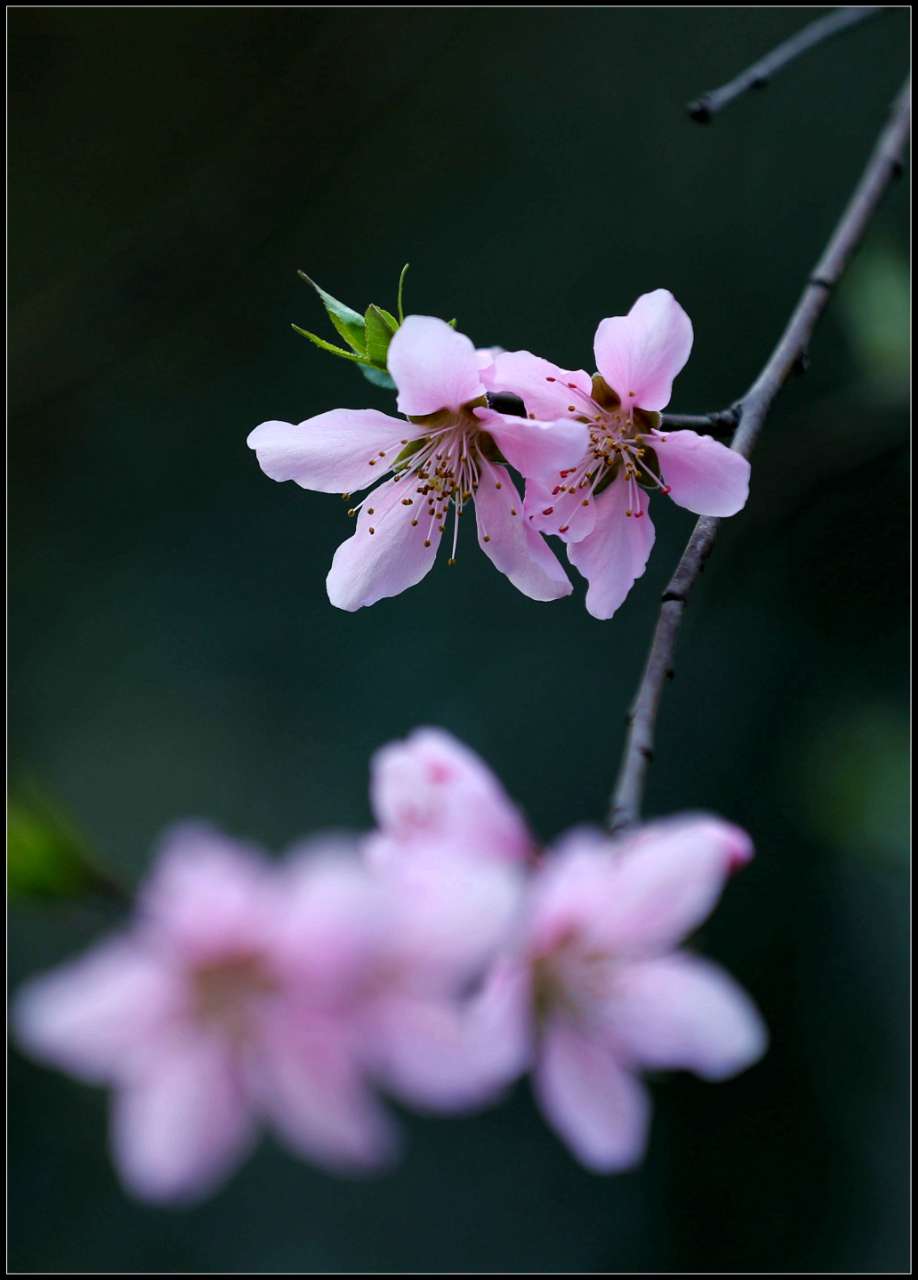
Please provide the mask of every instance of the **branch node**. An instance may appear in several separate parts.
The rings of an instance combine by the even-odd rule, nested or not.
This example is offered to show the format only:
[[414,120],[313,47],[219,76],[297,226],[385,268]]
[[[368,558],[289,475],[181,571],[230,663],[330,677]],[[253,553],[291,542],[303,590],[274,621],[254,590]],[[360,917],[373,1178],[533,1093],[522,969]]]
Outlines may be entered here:
[[698,98],[688,103],[686,107],[686,110],[690,118],[698,124],[706,124],[710,123],[712,119],[712,115],[709,96],[704,94]]
[[676,602],[684,606],[687,602],[687,595],[679,591],[666,589],[661,597],[661,603]]
[[825,277],[815,275],[810,277],[809,282],[810,286],[824,289],[831,292],[835,285],[835,281],[829,279]]

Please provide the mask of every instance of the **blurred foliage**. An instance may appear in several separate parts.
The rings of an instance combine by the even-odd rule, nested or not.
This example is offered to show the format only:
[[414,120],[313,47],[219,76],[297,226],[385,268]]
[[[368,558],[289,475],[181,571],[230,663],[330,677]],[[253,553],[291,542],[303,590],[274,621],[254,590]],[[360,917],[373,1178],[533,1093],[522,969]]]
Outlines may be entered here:
[[911,361],[910,326],[910,272],[907,256],[893,243],[868,241],[851,266],[840,295],[841,311],[855,352],[861,364],[865,380],[878,397],[887,400],[906,402],[909,396]]
[[34,783],[12,794],[7,804],[7,860],[8,890],[12,899],[71,900],[88,893],[118,894],[117,888],[97,863],[86,842],[60,810]]
[[909,761],[910,728],[906,710],[883,704],[857,703],[843,709],[822,707],[808,733],[801,733],[798,756],[793,765],[793,784],[800,797],[800,803],[817,839],[856,858],[876,858],[900,865],[908,863],[910,838]]

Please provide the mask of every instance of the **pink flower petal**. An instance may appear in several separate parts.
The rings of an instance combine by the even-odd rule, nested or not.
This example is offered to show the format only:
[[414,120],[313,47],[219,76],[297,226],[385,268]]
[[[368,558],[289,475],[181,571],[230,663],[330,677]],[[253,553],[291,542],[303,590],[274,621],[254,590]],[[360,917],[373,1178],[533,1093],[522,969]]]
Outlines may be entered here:
[[422,416],[444,409],[456,410],[486,394],[481,380],[478,355],[471,341],[442,320],[429,316],[409,315],[392,338],[387,357],[388,370],[398,389],[398,409],[407,415]]
[[707,917],[717,901],[731,871],[751,854],[748,838],[733,825],[705,814],[651,823],[616,845],[614,879],[609,888],[609,902],[597,907],[597,927],[607,946],[620,954],[649,955],[669,950]]
[[669,487],[673,501],[696,514],[723,517],[734,515],[745,506],[748,496],[751,467],[747,459],[718,441],[690,430],[669,432],[653,431],[648,438],[657,454],[664,483]]
[[553,553],[524,515],[523,504],[505,468],[482,462],[480,483],[475,496],[475,505],[480,547],[495,565],[525,595],[539,601],[554,600],[570,594],[572,589],[569,579]]
[[375,410],[336,409],[326,412],[297,424],[275,421],[264,422],[250,433],[246,442],[256,453],[260,467],[266,475],[277,481],[293,480],[303,488],[322,492],[349,493],[368,487],[387,471],[407,440],[417,439],[422,430],[406,420],[390,417]]
[[156,1040],[179,1003],[179,993],[171,971],[155,955],[125,936],[97,946],[83,957],[28,982],[18,993],[13,1010],[13,1024],[17,1040],[30,1055],[52,1064],[88,1082],[101,1083],[131,1074],[145,1057],[150,1039]]
[[[640,491],[638,499],[642,513],[639,517],[624,477],[621,473],[599,497],[593,500],[596,506],[595,527],[584,539],[568,546],[569,560],[589,582],[586,598],[586,608],[592,616],[602,620],[611,618],[626,598],[635,580],[643,574],[654,542],[654,528],[649,515],[647,495]],[[632,510],[636,513],[627,517],[627,510]]]
[[583,397],[591,398],[592,384],[590,376],[583,370],[565,370],[542,358],[525,351],[500,352],[495,356],[492,368],[483,375],[489,391],[514,393],[523,400],[527,413],[537,419],[549,421],[571,417],[570,405],[574,405],[577,413],[585,413],[586,406]]
[[511,801],[495,775],[480,758],[451,735],[436,728],[423,728],[415,730],[406,740],[390,743],[376,752],[371,761],[370,799],[374,814],[383,832],[400,844],[417,842],[423,846],[448,842],[466,854],[513,861],[526,859],[532,848],[532,838],[518,808]]
[[403,505],[402,499],[410,496],[410,487],[396,477],[382,485],[369,496],[360,510],[355,534],[337,549],[326,583],[329,600],[335,606],[347,611],[353,611],[399,593],[420,582],[433,566],[441,535],[438,523],[432,521],[419,504]]
[[528,983],[522,969],[504,966],[491,977],[480,994],[464,1002],[415,998],[408,995],[397,995],[380,1004],[370,1025],[375,1064],[386,1087],[408,1104],[436,1111],[462,1111],[489,1103],[528,1067],[531,1054]]
[[423,851],[390,848],[390,856],[376,870],[378,882],[389,898],[386,915],[388,926],[384,965],[400,973],[415,991],[438,994],[455,990],[478,977],[489,964],[513,927],[522,906],[523,880],[517,866],[488,858],[482,851],[468,848],[458,853],[455,841],[431,842]]
[[745,1069],[761,1057],[767,1045],[767,1033],[758,1013],[742,989],[718,966],[683,952],[656,959],[624,965],[618,970],[608,1010],[610,1032],[637,1064],[654,1069],[688,1069],[709,1080],[722,1080]]
[[584,1165],[598,1172],[611,1172],[632,1166],[640,1161],[644,1153],[649,1122],[649,1101],[641,1084],[620,1065],[611,1051],[598,1041],[590,1038],[564,1017],[554,1017],[544,1030],[534,1077],[535,1092],[546,1120]]
[[693,337],[692,325],[687,315],[668,290],[659,289],[638,298],[627,316],[606,318],[600,324],[595,335],[594,352],[598,369],[607,383],[617,392],[625,409],[637,407],[652,411],[662,410],[670,400],[673,380],[686,363],[692,347]]
[[284,978],[295,999],[304,994],[311,1004],[325,1008],[338,1006],[362,992],[367,973],[373,969],[386,936],[385,899],[362,861],[358,843],[352,840],[346,852],[341,843],[329,838],[312,842],[310,849],[289,858],[279,871],[284,908],[277,913],[271,941],[273,969]]
[[177,958],[198,962],[245,949],[258,949],[270,938],[277,907],[271,867],[253,847],[237,842],[203,822],[185,822],[172,827],[159,842],[154,867],[138,896],[139,923]]
[[[567,491],[565,478],[557,475],[551,484],[531,480],[527,481],[524,507],[526,516],[535,530],[543,534],[555,534],[569,543],[582,541],[594,530],[598,503],[591,499],[585,499],[584,495],[589,493],[589,488],[577,489],[572,493]],[[555,489],[565,485],[565,491],[556,493]]]
[[336,1172],[365,1172],[389,1163],[396,1154],[397,1140],[394,1128],[366,1085],[358,1065],[357,1046],[349,1040],[341,1024],[331,1021],[279,1019],[266,1033],[261,1060],[253,1066],[253,1083],[262,1109],[283,1141],[298,1153]]
[[148,1049],[148,1065],[143,1075],[118,1091],[113,1101],[112,1126],[113,1159],[127,1187],[140,1198],[156,1201],[197,1199],[212,1191],[246,1152],[254,1136],[251,1116],[228,1057],[212,1041],[190,1037],[177,1044]]
[[561,470],[574,467],[579,463],[587,449],[589,438],[586,425],[575,421],[537,421],[479,410],[476,414],[485,430],[493,437],[504,457],[526,478],[537,478],[555,483]]

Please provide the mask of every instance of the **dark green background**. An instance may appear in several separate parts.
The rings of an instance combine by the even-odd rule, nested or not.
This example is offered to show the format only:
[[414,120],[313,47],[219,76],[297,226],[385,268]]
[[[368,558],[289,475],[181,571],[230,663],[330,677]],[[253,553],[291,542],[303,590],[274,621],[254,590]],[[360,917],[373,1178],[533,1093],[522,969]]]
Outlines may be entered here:
[[[761,365],[850,190],[906,69],[908,17],[900,10],[828,45],[703,130],[685,119],[683,101],[726,78],[815,13],[790,9],[155,10],[18,9],[10,11],[11,721],[14,779],[35,778],[71,815],[115,872],[136,879],[158,831],[178,817],[200,814],[277,849],[314,828],[367,824],[366,763],[374,747],[422,722],[444,725],[486,755],[547,838],[573,821],[601,819],[660,590],[692,525],[689,514],[656,500],[657,552],[618,618],[600,625],[574,597],[546,606],[519,596],[466,538],[458,560],[404,596],[350,616],[328,606],[323,579],[335,546],[350,530],[340,501],[267,481],[244,442],[257,422],[391,401],[288,329],[325,324],[298,266],[353,305],[392,304],[397,271],[409,259],[408,307],[452,317],[479,343],[531,348],[569,367],[590,363],[594,325],[652,287],[671,287],[695,321],[696,346],[672,408],[700,412],[738,395]],[[766,1061],[742,1078],[718,1087],[675,1076],[658,1084],[651,1154],[641,1171],[608,1180],[583,1172],[539,1122],[523,1085],[506,1105],[469,1120],[409,1121],[410,1150],[394,1176],[361,1184],[330,1179],[266,1145],[215,1200],[193,1211],[150,1211],[123,1197],[104,1154],[105,1097],[12,1056],[10,1264],[14,1270],[870,1270],[907,1266],[907,183],[890,194],[813,344],[811,372],[781,396],[755,458],[751,504],[724,531],[687,618],[647,798],[648,813],[710,807],[751,829],[760,852],[704,933],[707,950],[743,980],[765,1012],[774,1041]],[[71,954],[115,921],[103,908],[15,906],[11,915],[13,980]]]

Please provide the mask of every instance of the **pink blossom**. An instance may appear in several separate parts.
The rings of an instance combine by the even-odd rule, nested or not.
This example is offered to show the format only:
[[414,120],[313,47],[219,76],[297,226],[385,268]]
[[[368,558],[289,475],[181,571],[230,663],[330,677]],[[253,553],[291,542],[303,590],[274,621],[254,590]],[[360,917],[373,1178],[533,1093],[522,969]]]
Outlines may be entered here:
[[293,480],[303,488],[350,495],[390,475],[350,510],[358,517],[355,534],[338,548],[327,581],[329,600],[348,612],[397,594],[420,581],[431,570],[452,506],[454,517],[451,564],[455,557],[459,518],[468,504],[474,500],[479,546],[522,593],[541,601],[568,595],[571,589],[566,574],[534,526],[523,517],[523,504],[503,460],[529,478],[546,477],[576,463],[586,448],[587,430],[581,422],[535,422],[495,413],[488,408],[483,373],[492,358],[440,319],[410,315],[393,336],[388,353],[388,368],[397,388],[401,419],[373,410],[332,410],[298,424],[273,421],[262,423],[247,437],[263,471],[274,480]]
[[596,329],[594,351],[598,375],[592,379],[584,370],[568,371],[524,351],[500,353],[483,375],[489,390],[511,392],[521,397],[531,419],[541,421],[580,421],[589,431],[588,445],[575,465],[561,467],[549,483],[537,475],[529,478],[526,489],[526,514],[534,529],[561,536],[567,542],[570,561],[588,581],[587,610],[600,620],[612,617],[644,570],[654,541],[647,489],[658,489],[689,510],[702,515],[730,516],[746,505],[750,469],[748,460],[709,437],[689,430],[661,431],[659,413],[669,402],[673,380],[688,359],[694,337],[690,320],[669,291],[661,289],[640,296],[627,316],[605,318]]
[[[367,1060],[374,1077],[388,1092],[412,1107],[434,1111],[461,1111],[491,1102],[506,1086],[509,1077],[504,1046],[496,1041],[490,1045],[491,1064],[486,1071],[479,1013],[473,1028],[467,1020],[468,992],[476,987],[513,930],[523,901],[524,881],[521,869],[505,861],[465,855],[448,846],[433,846],[424,855],[372,865],[377,885],[386,899],[386,937],[369,982],[363,1020]],[[475,1071],[468,1071],[470,1054],[474,1056]]]
[[390,743],[377,751],[371,762],[371,802],[378,829],[368,844],[368,855],[378,864],[427,856],[434,849],[511,862],[524,862],[533,852],[534,842],[525,820],[489,767],[472,751],[442,729],[419,728],[403,741]]
[[728,874],[752,857],[751,845],[745,833],[714,817],[688,816],[650,824],[633,835],[616,840],[590,831],[574,831],[546,861],[531,886],[527,908],[515,942],[498,960],[481,993],[466,1011],[461,1042],[466,1070],[466,1089],[473,1078],[482,1090],[531,1068],[536,1098],[548,1122],[585,1166],[606,1172],[629,1167],[643,1157],[651,1105],[638,1073],[643,1069],[686,1069],[708,1080],[722,1080],[748,1067],[764,1053],[767,1036],[759,1015],[739,987],[718,967],[677,946],[715,906]]
[[[492,1066],[485,1074],[480,1056],[480,1014],[473,1029],[465,1018],[469,985],[478,982],[514,927],[523,901],[525,864],[534,852],[534,840],[522,816],[492,772],[477,755],[443,730],[421,727],[404,740],[381,747],[371,761],[371,801],[378,828],[364,841],[364,853],[378,884],[388,896],[388,954],[383,967],[387,975],[366,1015],[374,1071],[387,1090],[412,1106],[439,1111],[461,1110],[491,1101],[506,1085],[505,1046],[492,1042]],[[477,1072],[468,1072],[467,1056],[476,1053]]]
[[467,1039],[462,1012],[469,983],[478,983],[512,927],[522,898],[522,875],[499,848],[494,858],[468,856],[433,840],[422,857],[364,862],[352,838],[311,839],[279,865],[203,826],[186,824],[169,835],[139,896],[130,926],[75,961],[28,983],[17,997],[14,1015],[18,1041],[34,1056],[89,1082],[112,1088],[111,1141],[113,1160],[127,1188],[141,1198],[161,1202],[195,1200],[211,1192],[246,1155],[264,1125],[294,1152],[333,1171],[358,1174],[390,1163],[397,1150],[396,1131],[375,1095],[378,1085],[407,1103],[427,1109],[461,1109],[491,1100],[503,1080],[464,1078],[459,1054]]
[[133,924],[81,958],[27,984],[16,1001],[15,1022],[20,1043],[32,1054],[84,1080],[112,1087],[111,1142],[114,1161],[127,1188],[140,1197],[157,1201],[196,1199],[212,1190],[248,1152],[261,1120],[296,1152],[333,1170],[359,1172],[388,1162],[396,1149],[393,1130],[369,1086],[363,1046],[366,973],[375,963],[385,929],[375,886],[357,863],[317,856],[273,868],[252,851],[203,826],[184,826],[167,838],[149,881],[142,887]]

